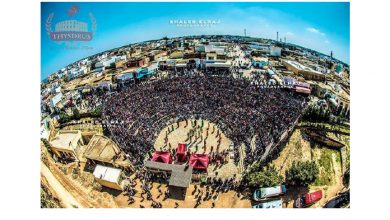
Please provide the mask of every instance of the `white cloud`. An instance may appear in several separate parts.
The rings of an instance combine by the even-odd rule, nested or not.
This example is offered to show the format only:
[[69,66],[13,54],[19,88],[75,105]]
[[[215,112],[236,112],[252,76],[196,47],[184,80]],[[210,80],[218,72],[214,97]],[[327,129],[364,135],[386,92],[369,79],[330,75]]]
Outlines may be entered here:
[[327,35],[326,34],[317,29],[312,27],[308,27],[307,29],[306,27],[306,30],[312,33],[319,34],[323,36]]
[[293,36],[295,34],[291,32],[286,32],[286,36]]
[[330,41],[326,40],[325,39],[324,43],[329,44],[330,44]]

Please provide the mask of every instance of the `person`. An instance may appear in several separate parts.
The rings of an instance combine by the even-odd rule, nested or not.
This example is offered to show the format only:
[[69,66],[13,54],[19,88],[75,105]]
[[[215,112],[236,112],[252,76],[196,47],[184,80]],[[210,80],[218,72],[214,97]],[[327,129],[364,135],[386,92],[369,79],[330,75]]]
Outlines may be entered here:
[[[110,136],[126,153],[136,168],[142,167],[145,156],[154,144],[156,134],[166,126],[166,120],[159,120],[177,115],[188,119],[196,113],[197,118],[191,120],[192,128],[198,131],[194,133],[198,138],[203,138],[199,124],[204,123],[203,118],[213,123],[212,135],[218,126],[217,134],[218,142],[217,147],[221,145],[222,132],[233,141],[235,147],[233,148],[236,164],[238,160],[238,146],[244,143],[246,155],[243,161],[246,166],[260,159],[267,145],[278,140],[283,132],[293,125],[294,121],[302,115],[302,111],[307,104],[307,100],[301,95],[283,89],[261,89],[246,79],[236,79],[232,75],[218,76],[203,76],[216,73],[218,71],[208,70],[207,72],[199,71],[200,75],[194,76],[186,75],[161,79],[151,82],[145,80],[142,84],[136,84],[132,87],[125,88],[121,91],[109,96],[101,95],[101,105],[103,105],[102,120],[106,121]],[[249,140],[256,135],[255,150],[251,151]],[[172,114],[172,106],[176,106],[175,110]],[[155,101],[157,96],[162,102]],[[201,117],[201,123],[196,121]],[[170,126],[169,131],[175,130]]]

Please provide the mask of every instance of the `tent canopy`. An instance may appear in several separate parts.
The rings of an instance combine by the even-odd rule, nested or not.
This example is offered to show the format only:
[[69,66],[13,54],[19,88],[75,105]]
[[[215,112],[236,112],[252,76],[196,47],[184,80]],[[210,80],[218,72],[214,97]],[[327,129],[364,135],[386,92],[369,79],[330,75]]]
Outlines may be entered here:
[[191,154],[189,162],[190,166],[192,166],[194,169],[207,170],[208,165],[209,163],[209,159],[207,155],[205,154]]
[[164,163],[170,163],[172,162],[172,158],[170,153],[169,152],[157,151],[155,152],[154,152],[152,157],[152,161]]
[[186,161],[186,155],[185,155],[187,148],[186,144],[178,144],[177,153],[176,151],[177,158],[179,162],[182,162]]
[[178,154],[185,154],[185,153],[187,149],[187,148],[186,144],[178,144],[177,153]]

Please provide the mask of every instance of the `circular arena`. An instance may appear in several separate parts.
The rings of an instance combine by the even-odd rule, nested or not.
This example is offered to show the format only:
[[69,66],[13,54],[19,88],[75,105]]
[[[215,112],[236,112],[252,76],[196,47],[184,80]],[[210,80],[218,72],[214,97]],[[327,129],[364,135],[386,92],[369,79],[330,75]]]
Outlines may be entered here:
[[103,118],[111,124],[109,128],[112,137],[129,156],[135,166],[142,166],[145,160],[151,157],[151,153],[156,150],[175,151],[178,143],[183,142],[188,145],[188,150],[197,153],[207,153],[211,159],[210,164],[220,162],[219,158],[229,158],[222,163],[242,164],[244,168],[255,161],[266,160],[270,152],[269,146],[276,144],[286,130],[288,130],[301,115],[306,104],[306,97],[281,88],[260,88],[246,79],[236,78],[232,76],[193,75],[191,76],[176,76],[146,81],[127,87],[122,91],[106,97],[103,103]]

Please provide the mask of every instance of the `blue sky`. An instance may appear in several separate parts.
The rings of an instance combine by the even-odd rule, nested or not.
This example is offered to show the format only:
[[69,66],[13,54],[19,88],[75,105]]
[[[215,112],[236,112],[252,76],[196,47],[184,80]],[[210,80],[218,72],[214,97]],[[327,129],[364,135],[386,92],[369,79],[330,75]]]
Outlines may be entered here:
[[[41,3],[41,79],[73,62],[88,56],[110,49],[132,43],[161,38],[165,36],[174,37],[188,35],[215,34],[244,35],[244,28],[249,36],[275,39],[277,30],[280,37],[286,37],[287,42],[303,46],[327,54],[332,50],[336,58],[346,63],[350,63],[350,11],[349,3],[332,2],[302,3],[291,2],[267,3],[258,2],[240,3],[215,3],[207,2],[185,3],[173,2],[168,3],[158,2],[154,3]],[[65,49],[65,45],[51,41],[46,30],[46,21],[50,13],[54,13],[50,29],[54,30],[54,24],[62,20],[73,19],[87,22],[91,30],[91,23],[88,13],[92,13],[96,20],[97,30],[93,40],[77,46],[87,46],[93,49]],[[219,20],[222,22],[214,27],[194,28],[187,28],[179,27],[169,24],[169,20],[183,20],[185,19]],[[70,18],[66,12],[74,4],[79,5],[80,12]]]

